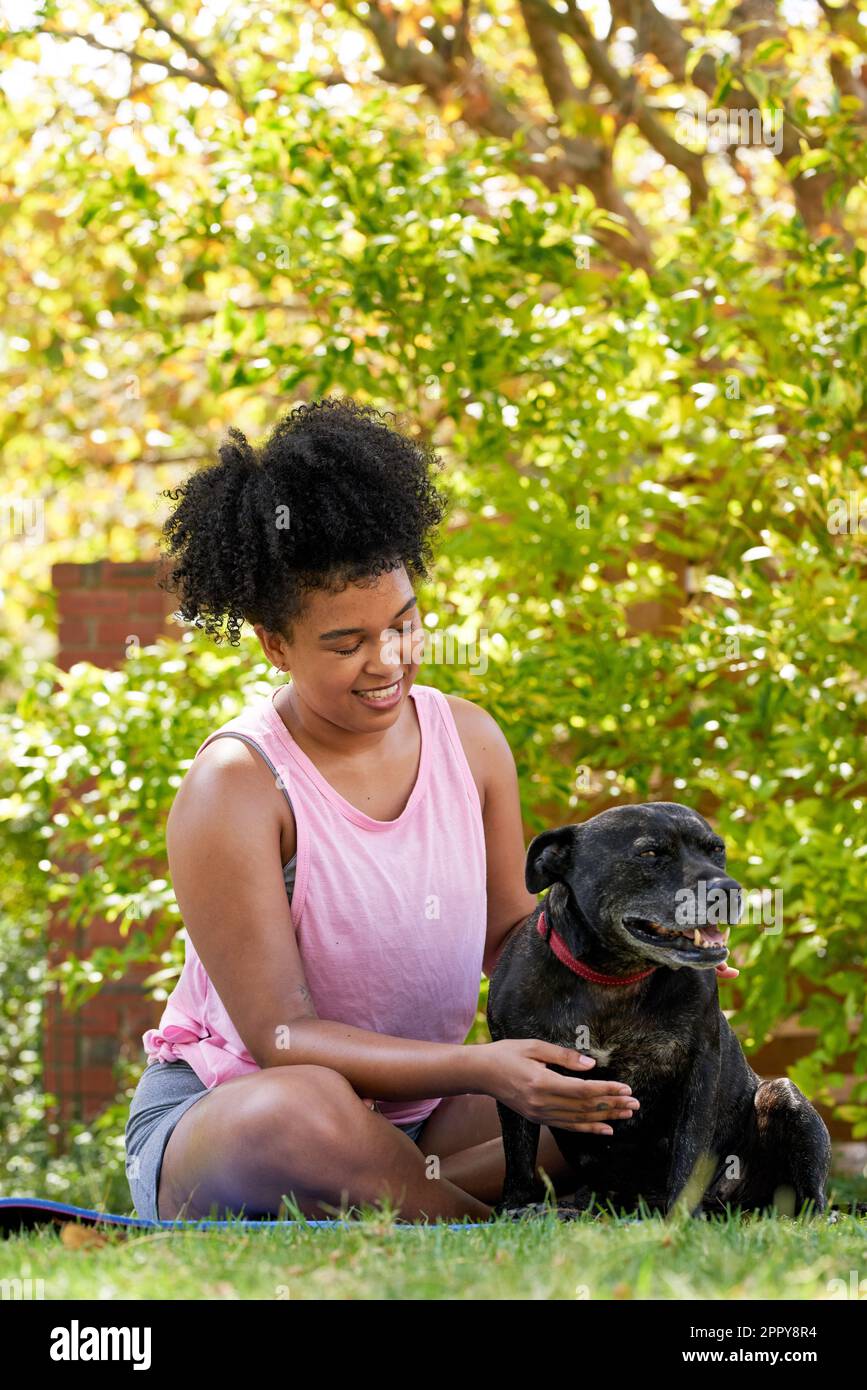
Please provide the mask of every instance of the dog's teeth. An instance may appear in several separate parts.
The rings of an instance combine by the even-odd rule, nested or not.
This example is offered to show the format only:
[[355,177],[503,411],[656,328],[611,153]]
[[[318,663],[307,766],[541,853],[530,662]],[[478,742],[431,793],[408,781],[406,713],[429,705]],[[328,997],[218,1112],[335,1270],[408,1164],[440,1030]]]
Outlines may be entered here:
[[722,941],[725,945],[727,942],[731,928],[729,925],[722,934]]
[[700,930],[696,927],[694,934],[694,945],[698,947],[698,946],[702,945],[702,938]]

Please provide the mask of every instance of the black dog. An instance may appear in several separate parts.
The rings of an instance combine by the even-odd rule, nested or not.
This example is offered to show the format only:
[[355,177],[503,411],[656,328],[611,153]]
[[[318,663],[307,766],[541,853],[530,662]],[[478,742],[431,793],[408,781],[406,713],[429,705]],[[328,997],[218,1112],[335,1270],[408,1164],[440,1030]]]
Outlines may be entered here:
[[[487,1015],[491,1038],[538,1038],[594,1056],[598,1065],[586,1072],[549,1064],[554,1071],[574,1077],[627,1083],[641,1106],[629,1119],[611,1119],[612,1135],[551,1127],[560,1151],[575,1171],[579,1207],[595,1197],[634,1210],[641,1195],[651,1210],[669,1211],[682,1193],[691,1213],[772,1208],[797,1216],[808,1199],[824,1212],[831,1140],[821,1117],[791,1080],[761,1080],[750,1067],[719,1005],[715,967],[727,957],[728,925],[742,915],[741,889],[725,870],[725,845],[702,816],[682,804],[662,802],[608,809],[587,822],[541,833],[530,843],[524,875],[528,891],[550,893],[505,946],[490,981]],[[499,1212],[533,1202],[540,1126],[498,1101],[507,1167]]]

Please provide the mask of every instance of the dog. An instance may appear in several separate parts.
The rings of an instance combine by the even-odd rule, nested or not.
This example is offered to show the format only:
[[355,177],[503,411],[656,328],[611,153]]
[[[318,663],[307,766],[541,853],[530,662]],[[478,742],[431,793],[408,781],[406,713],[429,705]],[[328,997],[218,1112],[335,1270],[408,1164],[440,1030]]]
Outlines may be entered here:
[[[691,1214],[772,1208],[796,1216],[808,1201],[814,1214],[825,1211],[831,1137],[819,1114],[790,1079],[761,1079],[752,1069],[719,1006],[716,967],[726,959],[729,929],[742,913],[742,889],[725,869],[725,844],[701,815],[679,803],[660,802],[609,808],[584,823],[547,831],[531,840],[524,879],[529,893],[551,890],[523,925],[509,937],[489,981],[487,1016],[491,1039],[538,1038],[591,1055],[598,1064],[585,1073],[548,1063],[560,1075],[626,1083],[641,1106],[629,1119],[611,1119],[612,1135],[550,1127],[559,1149],[576,1175],[575,1207],[586,1208],[594,1195],[634,1211],[641,1197],[651,1211],[670,1212],[680,1199]],[[541,1127],[497,1100],[506,1160],[503,1192],[494,1212],[530,1206],[536,1194],[535,1166]]]

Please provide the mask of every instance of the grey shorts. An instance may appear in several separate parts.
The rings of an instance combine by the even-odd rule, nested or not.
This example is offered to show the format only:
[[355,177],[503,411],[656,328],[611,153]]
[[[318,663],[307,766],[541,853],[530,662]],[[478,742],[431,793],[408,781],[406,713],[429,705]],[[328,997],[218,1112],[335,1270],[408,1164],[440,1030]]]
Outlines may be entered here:
[[[180,1117],[198,1100],[209,1092],[186,1060],[156,1062],[148,1065],[140,1078],[132,1099],[125,1130],[126,1172],[133,1205],[138,1216],[146,1220],[158,1220],[158,1191],[162,1158],[172,1132]],[[398,1125],[415,1143],[427,1117],[416,1122]]]
[[171,1134],[182,1114],[209,1091],[186,1061],[168,1063],[158,1061],[147,1066],[137,1084],[131,1103],[125,1130],[126,1173],[135,1212],[141,1219],[158,1220],[157,1202],[160,1172],[163,1154]]

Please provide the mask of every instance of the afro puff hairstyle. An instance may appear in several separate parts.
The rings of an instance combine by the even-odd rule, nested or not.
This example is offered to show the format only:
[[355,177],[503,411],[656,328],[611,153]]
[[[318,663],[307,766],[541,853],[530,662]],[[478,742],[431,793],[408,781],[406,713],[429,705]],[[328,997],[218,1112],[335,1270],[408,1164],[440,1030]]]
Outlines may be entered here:
[[429,475],[443,466],[432,451],[387,424],[385,413],[343,398],[327,398],[295,408],[278,421],[265,443],[255,450],[234,426],[219,449],[219,464],[197,470],[180,485],[159,494],[179,503],[163,527],[166,555],[176,562],[158,586],[180,596],[179,616],[201,628],[219,644],[224,627],[231,645],[237,645],[244,620],[292,640],[292,623],[303,615],[306,595],[316,589],[339,593],[351,582],[369,583],[403,564],[412,578],[425,578],[434,555],[428,537],[444,517],[447,504]]

